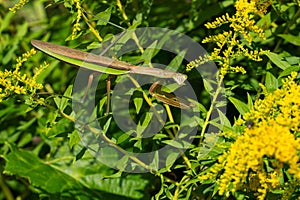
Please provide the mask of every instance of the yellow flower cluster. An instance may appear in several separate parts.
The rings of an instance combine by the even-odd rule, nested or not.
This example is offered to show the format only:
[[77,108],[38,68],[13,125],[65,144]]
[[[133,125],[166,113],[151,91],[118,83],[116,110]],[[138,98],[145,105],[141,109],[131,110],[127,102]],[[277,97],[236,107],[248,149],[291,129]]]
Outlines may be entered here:
[[[219,194],[222,195],[225,193],[229,196],[229,192],[234,192],[242,187],[245,188],[247,177],[249,177],[249,184],[248,189],[258,192],[258,199],[264,199],[267,192],[280,186],[279,181],[282,176],[281,171],[285,164],[289,166],[288,172],[298,178],[300,178],[300,166],[298,162],[299,160],[297,153],[300,149],[300,140],[295,138],[293,134],[290,131],[288,127],[282,126],[274,122],[264,122],[252,128],[246,129],[244,135],[240,136],[231,147],[228,153],[224,166],[224,172],[217,181],[219,188]],[[267,166],[273,169],[270,172],[266,171]]]
[[209,171],[199,177],[200,180],[217,179],[219,194],[228,196],[232,192],[239,190],[252,191],[256,194],[258,199],[264,199],[267,193],[275,189],[285,187],[278,182],[283,178],[282,172],[286,170],[291,175],[298,181],[300,178],[300,165],[298,153],[300,150],[300,138],[296,138],[295,133],[299,132],[300,122],[300,86],[294,80],[297,76],[297,72],[292,72],[291,76],[283,80],[282,88],[270,93],[264,88],[265,95],[264,99],[256,101],[251,111],[245,114],[242,119],[238,120],[235,125],[245,124],[245,121],[250,120],[254,122],[254,126],[245,129],[244,134],[238,137],[236,141],[231,145],[230,150],[226,152],[218,159],[218,163],[213,166]]
[[[206,28],[214,29],[224,24],[228,24],[231,29],[230,31],[225,31],[219,34],[206,37],[202,42],[204,43],[213,42],[218,46],[213,51],[210,56],[207,56],[208,60],[212,60],[218,62],[221,67],[221,77],[223,77],[229,72],[237,72],[246,73],[245,69],[240,66],[231,66],[232,61],[238,57],[245,56],[252,60],[259,61],[261,60],[260,55],[266,52],[261,49],[259,50],[249,50],[245,43],[238,38],[243,38],[251,45],[253,38],[253,33],[255,33],[260,37],[264,39],[264,35],[263,30],[255,24],[254,16],[253,13],[262,14],[260,13],[265,13],[266,9],[271,3],[262,3],[259,1],[255,1],[253,0],[249,2],[244,0],[238,0],[235,5],[236,9],[236,14],[232,17],[227,14],[222,16],[218,18],[213,22],[205,24]],[[200,65],[196,62],[192,62],[187,65],[186,70],[189,71],[193,68]]]
[[28,52],[23,54],[21,57],[17,58],[17,62],[16,67],[14,71],[10,71],[6,70],[4,71],[0,71],[0,102],[1,102],[6,98],[11,95],[16,94],[32,94],[34,93],[36,89],[42,89],[43,85],[39,83],[36,82],[36,79],[39,74],[47,67],[47,64],[42,65],[41,64],[39,68],[37,68],[35,74],[32,78],[27,76],[26,74],[21,74],[20,69],[21,65],[22,67],[23,62],[28,61],[26,60],[37,52],[33,49],[32,49]]
[[21,8],[27,3],[30,1],[28,0],[20,0],[19,3],[15,4],[12,8],[9,8],[10,11],[14,13]]
[[271,5],[272,1],[264,0],[266,1],[258,0],[250,0],[250,2],[247,1],[249,0],[240,0],[236,2],[235,6],[238,12],[241,13],[253,13],[261,15],[266,13],[267,12],[267,8]]
[[80,0],[74,0],[75,5],[77,10],[77,16],[75,24],[73,26],[72,36],[72,40],[74,40],[77,36],[77,32],[80,31],[81,31],[80,25],[80,21],[83,14],[81,9]]
[[264,88],[263,90],[265,94],[265,98],[262,100],[260,99],[256,101],[253,108],[249,113],[245,113],[242,120],[237,121],[237,125],[245,122],[243,121],[251,120],[255,123],[259,123],[262,121],[271,121],[275,120],[276,123],[283,126],[287,126],[291,131],[295,132],[300,131],[300,86],[294,80],[298,74],[296,72],[292,72],[291,76],[290,76],[282,81],[282,88],[278,89],[271,93],[270,93]]

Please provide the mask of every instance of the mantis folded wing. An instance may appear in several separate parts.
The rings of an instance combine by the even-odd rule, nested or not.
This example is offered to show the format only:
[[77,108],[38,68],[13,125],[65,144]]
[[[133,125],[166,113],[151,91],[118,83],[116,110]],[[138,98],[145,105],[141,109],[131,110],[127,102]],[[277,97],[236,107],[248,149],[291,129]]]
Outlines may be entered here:
[[[155,68],[144,67],[131,65],[131,64],[106,57],[90,53],[80,51],[75,49],[46,42],[38,40],[32,40],[31,43],[34,47],[43,52],[55,58],[72,65],[96,72],[105,73],[113,75],[117,75],[128,74],[132,73],[135,74],[140,74],[149,75],[161,78],[173,78],[179,85],[183,84],[187,77],[186,75],[172,71]],[[172,103],[172,100],[162,96],[156,95],[155,97],[165,103],[178,107],[185,108],[190,107],[188,105],[182,106],[177,103]],[[150,91],[151,96],[154,93]],[[151,86],[152,90],[155,89]]]

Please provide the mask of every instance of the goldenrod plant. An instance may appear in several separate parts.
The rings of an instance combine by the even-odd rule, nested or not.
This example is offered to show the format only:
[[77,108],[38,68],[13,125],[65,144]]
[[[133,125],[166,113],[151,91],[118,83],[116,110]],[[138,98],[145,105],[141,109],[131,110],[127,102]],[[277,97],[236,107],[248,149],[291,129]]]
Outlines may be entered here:
[[21,70],[22,66],[22,63],[27,61],[27,59],[28,59],[36,53],[35,49],[31,49],[29,52],[25,53],[20,57],[16,59],[17,65],[16,63],[15,68],[13,71],[9,71],[5,69],[4,71],[0,71],[0,78],[1,76],[0,85],[1,85],[0,92],[0,102],[1,102],[5,99],[15,94],[20,95],[28,95],[30,96],[35,94],[37,90],[43,89],[43,85],[41,83],[37,83],[37,77],[47,66],[47,64],[45,63],[41,65],[37,68],[35,69],[35,73],[33,77],[29,77],[27,74],[22,74]]
[[[300,141],[299,136],[300,100],[300,44],[299,29],[300,1],[261,0],[210,1],[178,1],[119,0],[111,1],[71,0],[40,1],[21,0],[17,1],[0,1],[0,167],[0,199],[150,199],[179,199],[194,200],[231,199],[288,200],[300,199]],[[200,44],[207,52],[198,52],[191,46],[187,44],[180,50],[181,38],[177,35],[170,37],[174,32],[159,31],[149,34],[143,27],[167,28],[193,39],[195,44]],[[137,69],[133,65],[148,67],[146,75],[141,78],[128,71]],[[167,52],[163,45],[171,41],[173,53]],[[207,80],[205,76],[213,71],[213,80]],[[193,50],[193,59],[188,60],[185,56]],[[107,70],[103,63],[122,60],[109,65]],[[145,46],[146,38],[156,38]],[[168,65],[167,69],[160,69],[162,64]],[[96,54],[100,54],[102,60],[98,60]],[[71,66],[85,68],[79,70]],[[179,78],[168,75],[177,74]],[[192,90],[195,95],[188,96]],[[99,65],[99,70],[92,70]]]

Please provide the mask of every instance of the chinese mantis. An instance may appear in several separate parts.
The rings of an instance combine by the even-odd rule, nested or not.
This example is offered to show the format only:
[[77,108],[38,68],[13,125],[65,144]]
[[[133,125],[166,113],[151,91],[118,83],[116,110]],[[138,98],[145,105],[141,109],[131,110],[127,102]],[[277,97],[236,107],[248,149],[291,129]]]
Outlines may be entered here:
[[[124,62],[116,60],[106,57],[90,53],[80,51],[75,49],[46,42],[38,40],[32,40],[31,43],[34,47],[50,56],[62,61],[70,64],[76,67],[81,67],[88,70],[98,73],[104,73],[112,75],[135,74],[141,74],[153,76],[160,78],[171,78],[175,80],[177,84],[182,85],[185,80],[186,80],[187,76],[183,74],[167,70],[163,70],[158,68],[154,68],[137,66]],[[172,106],[181,108],[186,109],[190,108],[192,104],[169,93],[163,92],[160,90],[161,86],[156,81],[150,88],[149,93],[156,98],[161,101]]]

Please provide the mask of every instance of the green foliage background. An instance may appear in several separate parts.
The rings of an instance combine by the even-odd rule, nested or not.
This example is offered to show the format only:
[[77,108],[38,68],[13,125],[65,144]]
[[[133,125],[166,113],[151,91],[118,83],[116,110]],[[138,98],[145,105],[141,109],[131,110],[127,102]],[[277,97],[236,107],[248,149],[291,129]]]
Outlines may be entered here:
[[[200,182],[197,175],[209,168],[233,141],[222,140],[225,148],[215,147],[208,157],[198,159],[198,142],[170,167],[154,173],[140,174],[122,173],[100,163],[79,144],[80,139],[74,127],[74,122],[63,116],[62,111],[70,115],[70,102],[64,97],[55,95],[71,96],[71,86],[78,71],[68,65],[38,53],[22,65],[22,73],[32,75],[35,68],[47,60],[49,64],[48,68],[38,77],[38,81],[44,84],[43,94],[39,94],[50,106],[43,106],[31,101],[30,95],[15,95],[0,103],[0,167],[1,171],[0,184],[1,190],[0,199],[151,199],[254,199],[253,194],[240,192],[227,197],[217,195],[218,188],[214,181]],[[30,40],[37,39],[86,51],[109,39],[113,35],[123,31],[114,25],[107,23],[108,21],[126,29],[147,26],[169,28],[187,35],[199,43],[207,36],[220,33],[223,29],[206,29],[204,24],[226,13],[235,14],[234,1],[202,1],[176,0],[148,1],[144,0],[112,1],[37,0],[28,2],[15,13],[8,10],[17,2],[0,0],[0,70],[13,70],[16,58],[32,48]],[[294,71],[299,71],[300,52],[299,19],[300,7],[294,2],[274,1],[267,14],[261,18],[257,16],[258,23],[265,29],[267,40],[256,39],[254,47],[270,50],[273,54],[263,57],[262,63],[240,59],[237,62],[246,68],[247,74],[230,73],[224,79],[228,101],[227,107],[228,113],[221,121],[229,130],[236,119],[250,109],[251,103],[262,93],[258,83],[264,84],[270,92],[281,85],[281,79]],[[203,112],[200,121],[199,134],[201,130],[201,124],[209,108],[210,100],[200,77],[194,76],[192,71],[187,73],[190,83],[197,88],[197,95],[201,101],[199,106]],[[87,13],[79,21],[81,31],[73,32],[78,15],[77,1]],[[104,84],[99,89],[102,96],[98,97],[105,103],[106,97]],[[281,198],[282,193],[270,192],[269,200]],[[214,45],[207,43],[202,45],[209,52],[213,51]],[[129,140],[127,146],[137,145]],[[299,184],[293,198],[297,198]],[[98,36],[88,24],[98,31]],[[102,123],[107,123],[109,119],[105,118]],[[134,61],[137,57],[127,58]],[[170,124],[173,129],[177,124]],[[172,112],[176,119],[176,112]]]

